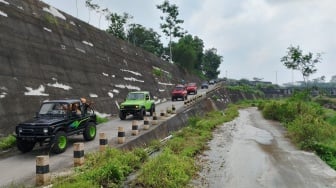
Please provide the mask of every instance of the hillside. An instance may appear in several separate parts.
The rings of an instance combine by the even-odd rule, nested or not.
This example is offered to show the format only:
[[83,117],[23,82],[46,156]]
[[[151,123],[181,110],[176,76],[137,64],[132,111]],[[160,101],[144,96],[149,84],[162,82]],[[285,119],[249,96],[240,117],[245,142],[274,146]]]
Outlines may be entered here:
[[13,132],[17,123],[33,117],[43,100],[85,97],[93,101],[97,112],[104,115],[115,115],[118,111],[118,105],[125,97],[130,90],[150,90],[158,102],[170,97],[171,88],[181,80],[201,82],[198,78],[188,74],[177,67],[143,50],[116,38],[111,35],[48,5],[40,1],[32,0],[0,0],[0,113],[0,136]]

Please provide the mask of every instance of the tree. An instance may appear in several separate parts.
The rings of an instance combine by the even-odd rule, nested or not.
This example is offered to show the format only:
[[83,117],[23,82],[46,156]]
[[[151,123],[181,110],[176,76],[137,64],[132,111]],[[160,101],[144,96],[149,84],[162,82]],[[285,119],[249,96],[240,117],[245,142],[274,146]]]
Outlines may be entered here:
[[143,48],[143,49],[152,53],[158,56],[160,56],[163,52],[163,46],[160,40],[160,35],[157,33],[152,29],[147,29],[141,25],[137,24],[130,24],[130,28],[128,31],[127,35],[127,39],[136,46]]
[[195,36],[196,37],[194,37],[190,35],[185,35],[185,36],[179,39],[178,43],[173,43],[172,46],[172,50],[175,54],[173,58],[174,63],[175,63],[185,68],[190,71],[198,71],[201,75],[201,66],[203,54],[203,47],[204,45],[202,40]]
[[164,13],[162,14],[165,14],[165,16],[160,16],[160,19],[164,21],[164,23],[160,24],[160,28],[161,28],[163,33],[166,34],[167,37],[169,37],[170,60],[171,62],[172,60],[172,51],[171,47],[172,43],[172,37],[181,37],[187,32],[184,32],[182,27],[179,26],[180,23],[181,25],[184,21],[176,17],[179,15],[178,7],[174,4],[171,5],[168,0],[166,0],[160,5],[155,6]]
[[118,38],[125,40],[126,38],[125,26],[128,20],[133,18],[132,16],[126,13],[123,13],[123,15],[119,15],[116,13],[111,13],[108,18],[110,19],[111,23],[111,24],[107,30],[108,33],[110,33]]
[[321,62],[321,54],[319,53],[318,52],[314,58],[313,55],[310,51],[308,54],[303,54],[303,53],[299,46],[295,47],[292,46],[288,47],[287,55],[281,58],[281,62],[289,69],[295,70],[299,70],[301,73],[303,77],[303,79],[306,85],[307,88],[307,83],[309,76],[317,71],[318,70],[314,67],[317,63]]
[[216,79],[218,76],[220,72],[220,71],[217,70],[219,67],[222,61],[222,56],[218,55],[217,54],[217,50],[214,48],[213,48],[205,51],[203,58],[202,66],[202,70],[205,76],[209,79]]
[[88,23],[90,23],[90,16],[91,10],[98,10],[100,8],[98,4],[94,4],[93,5],[92,0],[86,0],[85,3],[86,7],[88,7],[89,11],[89,16]]

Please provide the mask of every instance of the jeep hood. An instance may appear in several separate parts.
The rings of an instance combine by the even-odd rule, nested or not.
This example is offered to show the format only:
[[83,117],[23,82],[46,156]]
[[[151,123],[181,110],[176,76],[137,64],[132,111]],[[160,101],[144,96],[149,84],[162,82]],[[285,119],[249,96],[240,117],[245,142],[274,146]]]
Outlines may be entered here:
[[141,105],[145,102],[141,100],[142,101],[136,100],[128,100],[124,102],[120,105],[126,105],[124,106],[131,105]]
[[50,125],[56,124],[60,122],[64,121],[64,118],[38,118],[36,119],[32,119],[19,124],[20,125],[31,125],[35,126]]

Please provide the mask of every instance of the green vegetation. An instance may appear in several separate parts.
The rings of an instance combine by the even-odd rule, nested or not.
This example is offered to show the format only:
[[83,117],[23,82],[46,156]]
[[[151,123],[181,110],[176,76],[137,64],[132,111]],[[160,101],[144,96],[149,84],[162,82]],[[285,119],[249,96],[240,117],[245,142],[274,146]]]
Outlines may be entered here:
[[15,136],[11,135],[9,135],[9,136],[1,138],[0,141],[0,150],[3,150],[8,149],[12,147],[16,144],[16,140]]
[[[223,112],[217,111],[206,114],[205,117],[196,117],[190,118],[188,126],[174,134],[171,140],[167,141],[164,146],[158,141],[153,141],[147,149],[137,149],[130,151],[123,151],[115,149],[109,149],[105,152],[89,153],[85,158],[86,162],[84,166],[76,168],[74,174],[69,177],[60,177],[53,182],[53,187],[75,187],[123,187],[123,182],[130,173],[139,170],[138,176],[133,182],[133,186],[142,185],[139,187],[182,187],[186,186],[194,175],[196,175],[198,168],[195,164],[195,156],[205,149],[207,142],[212,136],[212,131],[216,126],[233,119],[239,114],[236,106],[230,106]],[[153,158],[148,159],[148,151],[157,151],[161,149]]]
[[229,86],[225,87],[230,91],[238,91],[246,93],[255,94],[261,97],[265,96],[264,95],[264,93],[260,90],[254,87],[248,85],[242,84],[244,85]]
[[138,184],[144,187],[185,187],[196,173],[198,169],[194,162],[194,157],[206,148],[206,143],[212,136],[212,131],[217,125],[231,120],[238,116],[238,112],[236,107],[230,106],[224,113],[219,111],[209,113],[204,117],[194,117],[189,120],[189,126],[174,134],[172,139],[168,141],[161,154],[153,159],[145,163],[143,168],[140,171],[138,177],[133,184]]
[[103,123],[108,121],[108,118],[105,117],[101,117],[97,115],[96,118],[97,124]]
[[103,187],[121,187],[122,182],[126,179],[127,175],[136,169],[140,168],[141,164],[146,161],[148,156],[146,152],[142,149],[136,149],[132,151],[123,151],[115,149],[109,149],[104,152],[99,152],[91,153],[85,156],[86,160],[85,165],[75,169],[75,174],[69,177],[56,179],[53,183],[53,187],[58,188],[68,187],[71,188],[84,187],[82,188]]
[[161,69],[157,68],[153,68],[153,72],[152,70],[153,74],[154,75],[160,77],[163,75],[163,71]]
[[280,121],[287,129],[289,138],[300,148],[302,149],[316,152],[320,157],[323,160],[333,168],[336,169],[336,128],[335,124],[336,120],[336,112],[334,111],[328,110],[322,107],[317,103],[312,101],[305,91],[300,93],[296,93],[290,98],[286,100],[280,100],[276,101],[274,100],[261,102],[258,106],[262,111],[265,118]]
[[48,23],[58,25],[58,23],[57,18],[52,15],[48,14],[44,16],[46,17],[45,18]]

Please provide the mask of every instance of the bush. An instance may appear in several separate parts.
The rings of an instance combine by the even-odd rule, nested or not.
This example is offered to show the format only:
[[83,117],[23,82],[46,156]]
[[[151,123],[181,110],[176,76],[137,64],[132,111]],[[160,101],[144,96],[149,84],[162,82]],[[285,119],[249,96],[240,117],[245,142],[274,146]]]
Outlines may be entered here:
[[12,147],[16,144],[16,137],[12,135],[9,135],[9,136],[1,138],[0,141],[0,150],[3,150],[8,149]]
[[288,124],[288,133],[291,139],[302,149],[312,150],[314,149],[314,145],[319,142],[323,142],[324,140],[331,139],[335,133],[335,129],[327,123],[326,122],[319,118],[314,117],[313,115],[305,114],[304,116],[300,116],[298,117],[293,121]]

